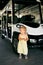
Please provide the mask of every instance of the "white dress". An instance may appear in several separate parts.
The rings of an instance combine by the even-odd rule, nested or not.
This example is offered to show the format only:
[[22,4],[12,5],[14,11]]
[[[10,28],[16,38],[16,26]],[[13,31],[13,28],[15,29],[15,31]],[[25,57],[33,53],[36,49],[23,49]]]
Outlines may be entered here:
[[28,53],[27,42],[23,40],[19,40],[17,50],[17,52],[23,54],[23,55],[27,55]]
[[[28,53],[27,41],[23,40],[19,40],[17,50],[17,52],[22,54],[27,55]],[[21,35],[21,38],[28,38],[27,34],[25,35]]]

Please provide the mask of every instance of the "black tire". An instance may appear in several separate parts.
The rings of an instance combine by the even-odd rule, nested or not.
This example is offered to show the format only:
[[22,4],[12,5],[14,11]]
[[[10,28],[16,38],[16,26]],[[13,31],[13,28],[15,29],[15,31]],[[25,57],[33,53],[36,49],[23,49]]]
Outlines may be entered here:
[[13,41],[12,44],[13,51],[17,53],[17,49],[18,41],[15,37],[12,41]]
[[12,43],[12,45],[13,51],[17,53],[17,49],[18,43],[18,37],[19,33],[15,31],[14,33],[13,31]]
[[5,38],[2,34],[1,38],[4,39]]

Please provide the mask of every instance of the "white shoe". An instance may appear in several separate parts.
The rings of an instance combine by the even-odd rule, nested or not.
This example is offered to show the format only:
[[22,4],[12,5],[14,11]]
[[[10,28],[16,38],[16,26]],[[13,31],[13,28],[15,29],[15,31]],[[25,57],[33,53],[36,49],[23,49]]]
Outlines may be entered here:
[[22,59],[22,56],[19,56],[19,59]]
[[26,57],[25,55],[25,59],[28,59],[27,55]]

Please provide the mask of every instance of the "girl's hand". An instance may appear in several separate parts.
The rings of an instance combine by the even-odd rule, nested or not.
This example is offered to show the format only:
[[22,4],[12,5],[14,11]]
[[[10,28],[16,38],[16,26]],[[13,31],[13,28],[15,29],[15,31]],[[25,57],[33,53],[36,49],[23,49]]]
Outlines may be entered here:
[[26,40],[23,38],[19,38],[19,40]]
[[27,41],[27,38],[24,38],[25,41]]
[[24,38],[25,41],[28,41],[30,39],[28,38]]

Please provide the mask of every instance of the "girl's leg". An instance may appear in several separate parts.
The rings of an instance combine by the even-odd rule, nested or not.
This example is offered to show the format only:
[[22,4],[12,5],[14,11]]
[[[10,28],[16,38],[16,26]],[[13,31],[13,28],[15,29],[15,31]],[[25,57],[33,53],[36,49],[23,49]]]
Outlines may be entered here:
[[23,58],[22,57],[22,54],[19,54],[19,59]]
[[28,59],[28,57],[29,56],[25,55],[25,59]]

